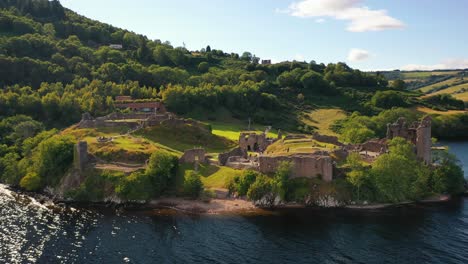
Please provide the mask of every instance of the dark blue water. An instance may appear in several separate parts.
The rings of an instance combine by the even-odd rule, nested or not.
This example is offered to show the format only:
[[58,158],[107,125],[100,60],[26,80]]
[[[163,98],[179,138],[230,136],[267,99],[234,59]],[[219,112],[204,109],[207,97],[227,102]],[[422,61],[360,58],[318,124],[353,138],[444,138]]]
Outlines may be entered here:
[[[160,215],[155,212],[127,212],[119,215],[112,211],[92,210],[54,211],[24,197],[11,192],[0,186],[0,263],[412,263],[468,263],[468,198],[461,198],[448,204],[436,205],[418,205],[374,212],[357,212],[338,210],[289,211],[267,216],[193,216],[181,214]],[[468,166],[468,143],[450,143],[451,148]]]

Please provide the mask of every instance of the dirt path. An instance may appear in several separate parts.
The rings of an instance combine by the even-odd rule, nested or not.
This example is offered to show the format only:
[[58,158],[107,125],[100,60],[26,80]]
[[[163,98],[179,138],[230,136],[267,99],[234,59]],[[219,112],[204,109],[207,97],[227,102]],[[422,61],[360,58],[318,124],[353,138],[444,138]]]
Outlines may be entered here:
[[257,208],[252,202],[244,200],[238,199],[213,199],[208,202],[204,202],[199,200],[188,200],[180,198],[161,198],[163,199],[154,200],[149,203],[151,206],[158,207],[163,207],[176,210],[192,213],[205,213],[212,214],[231,213],[254,212],[261,211],[261,209]]
[[131,173],[138,170],[147,168],[144,164],[135,164],[115,163],[98,163],[93,166],[97,169],[114,171],[118,171],[126,173]]

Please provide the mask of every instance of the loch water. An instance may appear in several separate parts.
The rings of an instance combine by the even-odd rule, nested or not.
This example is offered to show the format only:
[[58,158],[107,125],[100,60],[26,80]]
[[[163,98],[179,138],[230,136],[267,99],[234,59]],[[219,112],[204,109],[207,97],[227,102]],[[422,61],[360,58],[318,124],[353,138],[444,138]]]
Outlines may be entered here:
[[[178,213],[160,214],[156,211],[123,212],[101,209],[74,209],[64,210],[49,208],[26,196],[11,191],[0,184],[0,263],[409,263],[413,264],[426,263],[468,263],[468,197],[460,198],[448,203],[432,205],[414,205],[382,210],[361,212],[342,210],[289,210],[266,215],[189,215]],[[463,164],[468,173],[468,142],[447,143]]]

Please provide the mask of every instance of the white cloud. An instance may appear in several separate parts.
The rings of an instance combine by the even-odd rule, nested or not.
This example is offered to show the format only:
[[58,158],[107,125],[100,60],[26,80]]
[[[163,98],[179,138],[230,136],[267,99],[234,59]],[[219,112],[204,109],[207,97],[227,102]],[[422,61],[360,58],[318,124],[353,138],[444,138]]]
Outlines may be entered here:
[[301,62],[305,61],[305,59],[303,55],[301,54],[296,54],[294,58],[294,60]]
[[365,6],[360,5],[361,0],[300,0],[300,2],[295,2],[290,5],[286,11],[288,13],[293,16],[302,17],[314,17],[319,18],[330,17],[336,19],[349,21],[347,28],[348,31],[354,32],[377,31],[404,27],[404,23],[399,20],[388,15],[386,10],[373,10]]
[[411,64],[405,65],[400,68],[402,70],[410,71],[419,70],[434,70],[461,69],[468,69],[468,59],[449,59],[442,62],[442,63],[430,65],[416,64]]
[[351,62],[357,62],[365,60],[369,58],[370,57],[370,53],[367,51],[366,50],[353,48],[353,49],[350,50],[348,54],[347,60]]
[[321,18],[319,18],[315,20],[316,23],[320,23],[320,24],[325,22],[325,19]]

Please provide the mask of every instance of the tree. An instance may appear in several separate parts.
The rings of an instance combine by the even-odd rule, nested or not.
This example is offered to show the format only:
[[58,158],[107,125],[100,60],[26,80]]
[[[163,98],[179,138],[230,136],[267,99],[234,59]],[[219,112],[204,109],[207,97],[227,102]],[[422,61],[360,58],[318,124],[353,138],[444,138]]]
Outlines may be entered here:
[[74,139],[70,136],[56,136],[47,139],[41,142],[33,153],[31,160],[33,164],[29,171],[31,173],[35,173],[41,180],[42,187],[48,185],[54,186],[59,183],[60,180],[64,175],[66,171],[71,165],[73,161],[74,149]]
[[251,53],[246,51],[246,52],[243,53],[240,58],[242,60],[250,62],[252,61],[252,57],[253,57]]
[[177,171],[178,165],[178,158],[175,156],[165,151],[160,150],[153,153],[149,159],[148,166],[145,172],[146,176],[150,179],[152,186],[154,196],[159,196],[170,187],[172,187],[175,183],[175,176]]
[[184,194],[187,195],[192,198],[196,198],[199,197],[200,193],[203,191],[204,187],[199,174],[193,171],[189,171],[187,176],[186,174],[185,177],[183,186]]
[[399,92],[393,91],[377,91],[373,97],[372,96],[371,102],[373,105],[380,108],[389,109],[393,107],[403,107],[408,105],[406,101],[406,99],[404,95]]
[[20,160],[20,156],[14,152],[10,152],[8,153],[2,157],[0,157],[0,179],[4,182],[11,185],[17,185],[22,176],[20,171],[18,167],[18,161]]
[[244,170],[241,176],[236,176],[234,179],[235,189],[237,192],[239,196],[245,196],[247,193],[251,185],[255,182],[256,178],[260,175],[257,171],[251,170]]
[[444,193],[456,195],[462,193],[464,190],[464,173],[456,157],[448,152],[449,151],[438,151],[437,155],[435,155],[435,162],[438,166],[433,171],[431,175],[431,182],[433,190],[438,193]]
[[40,189],[43,185],[43,181],[39,175],[37,173],[33,172],[29,172],[26,176],[21,179],[20,184],[21,187],[29,191],[35,191]]
[[368,173],[366,170],[364,165],[360,154],[355,152],[353,152],[347,157],[346,162],[346,164],[350,171],[347,175],[347,179],[356,189],[357,196],[357,200],[360,201],[361,195],[361,188],[365,183],[368,178]]
[[209,64],[206,62],[201,62],[198,66],[198,70],[200,73],[204,73],[208,72],[209,68]]
[[274,179],[276,191],[280,196],[281,200],[287,200],[287,199],[289,192],[289,178],[291,174],[292,166],[291,162],[285,161],[281,161],[277,167]]
[[313,71],[309,71],[303,75],[300,80],[302,84],[304,90],[309,91],[311,91],[323,93],[329,93],[329,87],[328,83],[324,80],[322,75],[316,72]]
[[209,53],[211,52],[211,48],[209,44],[206,48],[206,52]]
[[256,204],[264,206],[272,206],[274,203],[276,197],[276,193],[274,191],[273,181],[265,175],[258,175],[255,181],[250,187],[247,193],[247,197],[251,200],[256,202]]
[[372,166],[371,173],[382,200],[393,202],[401,202],[409,200],[416,200],[421,198],[427,194],[429,185],[428,180],[429,172],[422,163],[418,161],[413,149],[413,145],[402,138],[397,137],[391,140],[389,144],[389,152],[378,157]]
[[399,79],[392,81],[390,87],[391,88],[395,90],[405,90],[406,88],[406,84],[403,80]]

